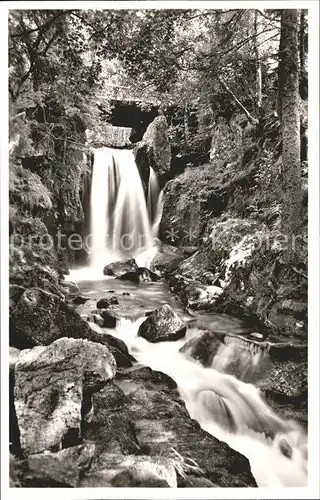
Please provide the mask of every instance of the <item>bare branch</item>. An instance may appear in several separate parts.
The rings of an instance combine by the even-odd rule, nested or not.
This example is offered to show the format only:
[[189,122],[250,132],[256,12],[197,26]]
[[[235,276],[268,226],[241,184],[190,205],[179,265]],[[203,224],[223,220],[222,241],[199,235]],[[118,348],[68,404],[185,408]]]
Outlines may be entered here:
[[224,80],[220,77],[218,77],[218,79],[220,83],[227,92],[230,93],[230,94],[238,105],[244,112],[251,124],[256,125],[258,122],[258,120],[252,116],[249,112],[238,99],[233,92],[228,86]]

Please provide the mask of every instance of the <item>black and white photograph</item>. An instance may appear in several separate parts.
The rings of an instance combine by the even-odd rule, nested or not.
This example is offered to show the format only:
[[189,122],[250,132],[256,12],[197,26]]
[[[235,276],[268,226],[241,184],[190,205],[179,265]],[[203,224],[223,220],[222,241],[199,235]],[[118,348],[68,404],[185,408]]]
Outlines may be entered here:
[[314,1],[144,2],[2,2],[3,62],[1,166],[2,457],[7,465],[1,471],[5,500],[30,496],[65,499],[150,498],[319,498],[319,186],[319,3]]

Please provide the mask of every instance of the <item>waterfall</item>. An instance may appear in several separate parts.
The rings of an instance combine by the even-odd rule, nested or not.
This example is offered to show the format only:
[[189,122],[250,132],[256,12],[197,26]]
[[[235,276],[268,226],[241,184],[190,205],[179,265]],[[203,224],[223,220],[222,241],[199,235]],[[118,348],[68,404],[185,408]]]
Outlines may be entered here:
[[163,209],[163,198],[162,194],[157,177],[151,166],[148,186],[148,197],[147,202],[149,218],[150,222],[152,225],[152,234],[155,239],[158,235],[159,225],[161,220]]
[[159,186],[154,171],[150,172],[148,203],[146,200],[141,179],[132,150],[106,148],[95,151],[91,191],[91,218],[90,269],[102,272],[104,266],[109,262],[129,257],[135,257],[139,265],[147,265],[156,250],[154,242],[157,232],[161,216],[161,199]]

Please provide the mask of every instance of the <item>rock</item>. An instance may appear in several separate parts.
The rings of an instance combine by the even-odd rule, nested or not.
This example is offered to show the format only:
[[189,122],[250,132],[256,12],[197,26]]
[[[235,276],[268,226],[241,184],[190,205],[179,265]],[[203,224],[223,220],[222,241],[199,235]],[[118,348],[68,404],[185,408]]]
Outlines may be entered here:
[[152,457],[144,455],[118,455],[110,453],[100,455],[98,461],[95,465],[85,476],[81,484],[82,487],[154,487],[168,487],[177,488],[177,478],[174,466],[168,458],[156,457]]
[[138,457],[134,456],[132,462],[127,457],[121,465],[125,468],[114,477],[111,481],[112,487],[168,487],[177,488],[177,478],[175,468],[169,459],[163,459],[155,457]]
[[170,341],[177,340],[185,336],[186,331],[186,327],[178,316],[168,304],[165,304],[148,315],[147,319],[140,325],[138,332],[138,336],[141,336],[150,342]]
[[[190,475],[181,485],[181,487],[188,487],[197,488],[201,487],[206,488],[219,487],[218,485],[214,484],[210,481],[204,477],[199,477]],[[179,483],[178,486],[180,486]]]
[[42,453],[29,455],[27,462],[28,470],[24,477],[24,481],[28,487],[73,487],[75,488],[79,486],[80,479],[83,475],[90,467],[94,455],[95,447],[94,443],[87,442],[81,445],[67,448],[55,453],[46,451]]
[[308,423],[308,353],[307,345],[289,342],[278,342],[271,343],[269,353],[270,365],[266,375],[258,384],[260,388],[264,393],[267,401],[274,410],[285,418],[292,419],[298,421],[302,426],[307,427]]
[[73,282],[67,281],[62,281],[61,284],[61,286],[65,295],[72,295],[79,294],[80,290],[77,284]]
[[79,295],[72,299],[72,304],[77,305],[83,305],[87,303],[90,299],[90,297],[86,297],[82,295]]
[[25,288],[32,288],[37,287],[52,293],[56,295],[61,298],[64,298],[63,292],[63,288],[60,286],[58,278],[58,273],[49,267],[49,266],[37,264],[33,264],[32,266],[24,266],[21,273],[10,272],[10,282],[15,284],[21,285]]
[[100,299],[97,303],[97,308],[100,309],[108,308],[111,305],[119,305],[119,302],[116,296],[113,296],[109,298],[104,298]]
[[85,321],[64,301],[55,295],[36,288],[32,288],[24,292],[16,306],[13,310],[10,317],[10,344],[15,347],[21,348],[32,347],[36,345],[47,345],[59,338],[63,337],[86,338],[90,338],[90,329]]
[[215,302],[217,298],[223,293],[223,289],[221,287],[213,285],[207,286],[195,282],[185,286],[184,292],[186,300],[186,306],[191,309],[196,310],[202,309],[203,310],[210,310],[212,306]]
[[99,326],[102,327],[104,326],[104,320],[101,315],[97,314],[93,314],[92,319],[90,317],[90,321],[92,321],[93,318],[93,322]]
[[[90,470],[85,475],[81,486],[107,486],[116,481],[113,485],[122,486],[134,484],[135,479],[125,474],[115,479],[126,468],[135,469],[136,459],[144,461],[146,454],[151,462],[155,459],[163,463],[170,463],[174,468],[178,477],[178,486],[185,487],[190,485],[189,477],[194,478],[195,475],[203,476],[209,481],[218,486],[240,487],[257,486],[251,474],[248,460],[225,444],[202,430],[197,422],[191,419],[176,389],[170,389],[163,384],[154,386],[152,380],[146,383],[141,380],[141,387],[127,395],[118,387],[110,383],[92,396],[92,419],[84,425],[85,438],[96,442],[96,458]],[[138,380],[136,374],[141,370],[133,370],[125,374],[129,381],[133,373],[134,380]],[[126,459],[130,460],[127,467]]]
[[130,296],[132,295],[128,292],[123,292],[122,295],[125,296]]
[[105,266],[103,270],[103,274],[106,275],[118,277],[126,273],[136,271],[138,268],[138,266],[133,258],[129,259],[128,259],[111,263]]
[[103,344],[108,346],[116,361],[117,367],[122,368],[126,368],[131,367],[133,362],[135,362],[135,358],[129,354],[128,349],[126,345],[122,340],[112,336],[108,334],[104,334]]
[[190,340],[180,348],[180,352],[200,363],[205,367],[213,368],[222,373],[230,374],[245,382],[251,383],[255,383],[266,376],[270,365],[268,355],[269,347],[269,343],[251,340],[225,332],[209,331],[205,331]]
[[155,282],[159,280],[159,276],[148,269],[144,267],[139,267],[134,271],[128,272],[122,275],[117,277],[118,279],[131,282],[137,284],[140,282]]
[[39,453],[45,450],[57,451],[61,448],[79,444],[83,408],[90,398],[92,393],[114,377],[116,370],[116,363],[108,348],[100,344],[84,340],[62,338],[47,346],[41,346],[25,350],[20,353],[15,369],[15,385],[14,389],[15,407],[20,433],[20,442],[22,450],[27,454],[34,453]]
[[20,299],[23,293],[25,292],[26,288],[22,286],[13,284],[9,284],[9,314],[12,311]]
[[91,298],[83,304],[77,306],[75,309],[79,315],[86,314],[87,314],[95,309],[97,309],[97,302],[95,299],[91,299]]
[[185,258],[183,252],[179,249],[170,245],[165,245],[163,244],[158,253],[155,257],[152,262],[152,267],[158,270],[163,273],[170,273],[174,271],[179,265],[181,261]]
[[21,460],[20,460],[15,456],[10,453],[9,460],[9,484],[10,488],[18,488],[23,487],[23,477],[25,472],[26,466],[26,464]]
[[138,169],[142,172],[142,178],[144,178],[144,173],[147,169],[147,167],[152,167],[158,177],[162,176],[170,170],[171,162],[171,149],[168,136],[168,127],[166,119],[164,115],[160,115],[154,119],[152,123],[148,127],[141,141],[134,149],[135,158]]
[[148,367],[141,367],[131,370],[129,376],[126,371],[117,371],[115,383],[119,380],[128,379],[128,375],[130,381],[139,384],[143,387],[157,388],[166,389],[166,388],[173,389],[177,389],[177,384],[172,378],[165,374],[161,372],[153,370]]
[[106,328],[115,328],[120,317],[117,311],[113,309],[109,308],[101,310],[100,314],[103,319],[103,324],[102,326]]

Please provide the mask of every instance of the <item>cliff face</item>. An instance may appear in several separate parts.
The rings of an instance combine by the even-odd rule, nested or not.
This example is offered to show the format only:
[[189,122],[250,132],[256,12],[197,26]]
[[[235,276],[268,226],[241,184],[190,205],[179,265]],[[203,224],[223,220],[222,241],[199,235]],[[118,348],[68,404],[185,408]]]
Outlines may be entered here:
[[[214,127],[210,155],[210,163],[197,167],[189,167],[180,175],[167,183],[164,190],[164,207],[160,230],[162,239],[168,244],[178,247],[195,246],[196,253],[184,260],[168,278],[172,286],[188,307],[204,308],[250,318],[261,328],[280,336],[306,340],[307,330],[307,221],[306,198],[304,196],[304,228],[299,238],[301,243],[298,261],[294,265],[286,263],[284,256],[287,242],[281,231],[280,216],[281,184],[281,158],[278,141],[279,125],[272,117],[264,131],[258,131],[249,125],[243,126],[243,117],[234,115],[229,124],[221,117]],[[207,287],[217,287],[215,296],[207,302],[201,301],[194,303],[186,291],[192,282],[202,290]],[[303,162],[303,182],[305,187],[307,182],[305,167]]]
[[[90,166],[84,153],[85,142],[86,138],[83,130],[78,124],[78,145],[62,145],[60,140],[53,141],[45,149],[43,144],[45,136],[37,143],[31,133],[27,138],[21,135],[17,135],[11,144],[10,157],[10,179],[9,183],[10,217],[9,224],[10,234],[11,282],[17,283],[16,273],[20,284],[26,285],[24,275],[26,270],[40,264],[48,267],[56,278],[67,272],[74,259],[74,253],[68,250],[67,239],[74,232],[82,233],[84,222],[84,213],[82,201],[85,180],[90,172]],[[39,286],[38,279],[28,280],[28,286]]]

